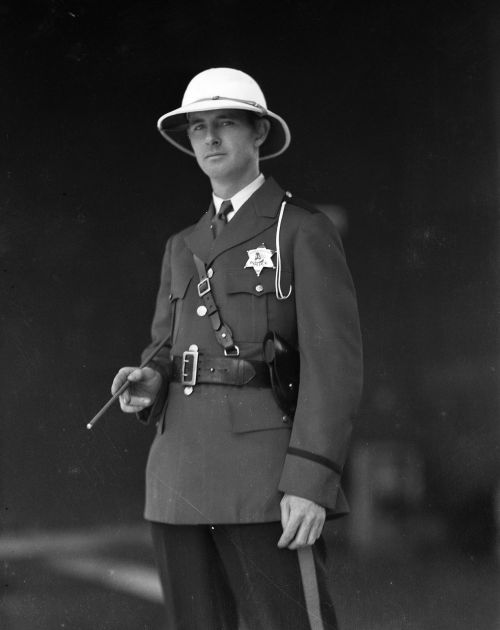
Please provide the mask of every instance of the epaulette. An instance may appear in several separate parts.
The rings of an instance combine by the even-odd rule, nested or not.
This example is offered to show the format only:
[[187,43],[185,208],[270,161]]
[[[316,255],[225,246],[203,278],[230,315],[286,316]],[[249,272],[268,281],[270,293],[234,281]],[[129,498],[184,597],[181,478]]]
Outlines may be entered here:
[[321,212],[319,209],[309,202],[292,194],[291,192],[287,191],[285,194],[285,201],[305,210],[313,214]]

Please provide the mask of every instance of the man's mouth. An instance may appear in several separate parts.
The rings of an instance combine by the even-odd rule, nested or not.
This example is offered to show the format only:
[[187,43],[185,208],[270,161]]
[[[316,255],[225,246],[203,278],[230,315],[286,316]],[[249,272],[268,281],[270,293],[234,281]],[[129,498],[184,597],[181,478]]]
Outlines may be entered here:
[[206,154],[205,159],[207,159],[215,157],[219,157],[224,155],[225,154],[221,152],[217,152],[215,153]]

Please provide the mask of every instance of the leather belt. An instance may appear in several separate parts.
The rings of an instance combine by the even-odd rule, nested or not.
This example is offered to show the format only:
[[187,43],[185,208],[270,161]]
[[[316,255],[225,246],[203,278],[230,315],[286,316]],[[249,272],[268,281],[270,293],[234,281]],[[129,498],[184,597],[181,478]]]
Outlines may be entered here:
[[191,387],[197,384],[218,384],[238,386],[265,387],[270,387],[269,369],[265,361],[254,361],[229,357],[218,357],[208,356],[191,350],[183,353],[183,356],[174,356],[172,359],[170,380]]

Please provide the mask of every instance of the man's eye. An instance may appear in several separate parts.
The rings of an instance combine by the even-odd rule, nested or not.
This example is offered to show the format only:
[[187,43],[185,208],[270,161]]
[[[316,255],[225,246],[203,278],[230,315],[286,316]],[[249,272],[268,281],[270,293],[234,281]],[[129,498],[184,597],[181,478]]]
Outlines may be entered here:
[[230,120],[224,120],[220,123],[224,126],[230,126],[234,124],[234,121]]
[[200,122],[199,124],[192,124],[189,128],[190,133],[191,133],[203,130],[203,126]]

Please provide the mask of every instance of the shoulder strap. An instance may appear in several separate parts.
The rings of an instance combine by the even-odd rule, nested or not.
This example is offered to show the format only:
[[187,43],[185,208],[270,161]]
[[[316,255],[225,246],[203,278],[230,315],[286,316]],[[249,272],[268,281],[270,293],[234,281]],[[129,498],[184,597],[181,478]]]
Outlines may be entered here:
[[235,357],[239,356],[239,350],[234,341],[231,329],[222,320],[211,289],[210,280],[207,275],[205,265],[201,259],[195,254],[192,254],[199,278],[199,282],[197,286],[198,294],[203,301],[218,343],[223,347],[225,356]]

